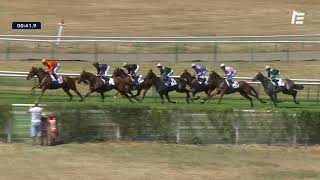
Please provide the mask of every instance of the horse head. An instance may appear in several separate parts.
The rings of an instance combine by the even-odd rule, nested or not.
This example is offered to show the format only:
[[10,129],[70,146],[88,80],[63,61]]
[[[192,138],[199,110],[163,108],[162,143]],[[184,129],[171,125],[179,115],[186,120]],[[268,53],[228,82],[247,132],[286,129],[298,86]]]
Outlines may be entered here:
[[180,76],[180,78],[185,79],[187,80],[192,78],[191,72],[190,74],[186,68]]
[[128,75],[124,70],[118,67],[114,70],[113,75],[113,77],[126,76]]
[[39,70],[37,67],[32,67],[28,74],[26,78],[28,80],[37,75]]
[[156,78],[156,76],[152,70],[153,69],[150,69],[145,77],[145,79],[153,79],[155,76]]
[[252,79],[252,81],[255,81],[260,80],[264,77],[262,73],[260,72],[256,73],[255,75]]
[[[84,69],[80,74],[79,80],[76,82],[79,84],[82,82],[86,84],[88,84],[88,79],[89,81],[90,75],[92,73],[86,72]],[[92,75],[94,76],[93,73]]]

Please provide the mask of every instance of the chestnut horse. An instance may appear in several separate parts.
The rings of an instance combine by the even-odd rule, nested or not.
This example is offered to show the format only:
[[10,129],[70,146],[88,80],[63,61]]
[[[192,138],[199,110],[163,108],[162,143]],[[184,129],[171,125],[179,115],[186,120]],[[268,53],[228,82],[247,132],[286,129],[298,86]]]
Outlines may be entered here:
[[103,103],[105,98],[104,93],[105,92],[115,89],[116,90],[122,95],[126,97],[128,100],[132,102],[132,101],[126,92],[125,84],[124,80],[119,77],[115,77],[113,78],[114,82],[114,85],[110,84],[105,84],[102,79],[94,74],[91,73],[83,70],[80,75],[78,82],[79,83],[84,82],[85,84],[89,84],[89,90],[87,94],[86,93],[85,98],[95,92],[100,93]]
[[41,93],[37,100],[38,103],[40,99],[43,96],[44,92],[48,89],[57,89],[62,88],[66,94],[70,97],[70,101],[72,100],[73,96],[70,92],[70,88],[72,90],[81,98],[80,101],[84,100],[83,99],[82,95],[79,93],[76,87],[75,80],[76,82],[77,78],[72,78],[68,76],[64,76],[62,77],[63,81],[62,83],[54,82],[51,77],[50,74],[43,69],[42,68],[32,67],[28,74],[26,79],[28,80],[35,76],[39,79],[38,80],[39,84],[33,87],[32,88],[31,90],[38,88],[42,89]]
[[239,94],[241,95],[249,100],[251,104],[251,107],[253,107],[253,105],[252,98],[249,96],[253,96],[254,97],[262,103],[266,103],[264,101],[259,98],[258,94],[254,88],[246,82],[242,81],[239,81],[239,87],[237,88],[229,87],[227,83],[226,84],[226,80],[217,73],[215,71],[211,71],[209,75],[208,82],[216,87],[216,88],[213,92],[213,94],[210,94],[207,99],[204,99],[205,101],[210,98],[218,94],[220,94],[220,98],[219,99],[218,104],[220,104],[224,95],[227,94],[231,94],[237,92],[241,93]]

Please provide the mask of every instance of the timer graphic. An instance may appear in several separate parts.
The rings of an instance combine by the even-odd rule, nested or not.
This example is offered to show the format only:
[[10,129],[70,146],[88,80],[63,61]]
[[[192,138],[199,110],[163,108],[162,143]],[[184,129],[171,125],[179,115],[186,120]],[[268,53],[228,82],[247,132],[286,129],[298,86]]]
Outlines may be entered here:
[[41,29],[41,22],[12,22],[12,29]]

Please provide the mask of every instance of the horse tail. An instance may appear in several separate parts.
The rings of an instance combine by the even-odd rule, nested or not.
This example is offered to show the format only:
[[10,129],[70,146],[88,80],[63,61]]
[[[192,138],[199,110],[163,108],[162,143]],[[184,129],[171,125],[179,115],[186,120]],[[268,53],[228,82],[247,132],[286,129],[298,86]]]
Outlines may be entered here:
[[305,87],[301,84],[293,84],[293,88],[299,90],[305,89],[303,88]]

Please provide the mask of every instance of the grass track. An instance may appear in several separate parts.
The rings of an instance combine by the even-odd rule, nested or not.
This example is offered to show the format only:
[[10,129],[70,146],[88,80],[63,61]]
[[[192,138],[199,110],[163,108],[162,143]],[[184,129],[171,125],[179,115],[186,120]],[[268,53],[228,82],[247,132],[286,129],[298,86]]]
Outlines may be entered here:
[[[26,179],[67,179],[71,180],[88,179],[169,179],[184,179],[188,180],[195,179],[244,179],[248,180],[277,179],[288,179],[292,180],[299,179],[319,179],[320,169],[320,150],[318,146],[310,147],[300,147],[296,148],[275,146],[255,145],[241,145],[237,146],[229,145],[211,145],[205,146],[144,143],[119,142],[117,143],[103,143],[67,144],[54,147],[36,147],[25,144],[0,144],[0,174],[7,179],[15,180]],[[34,169],[38,173],[31,173]]]

